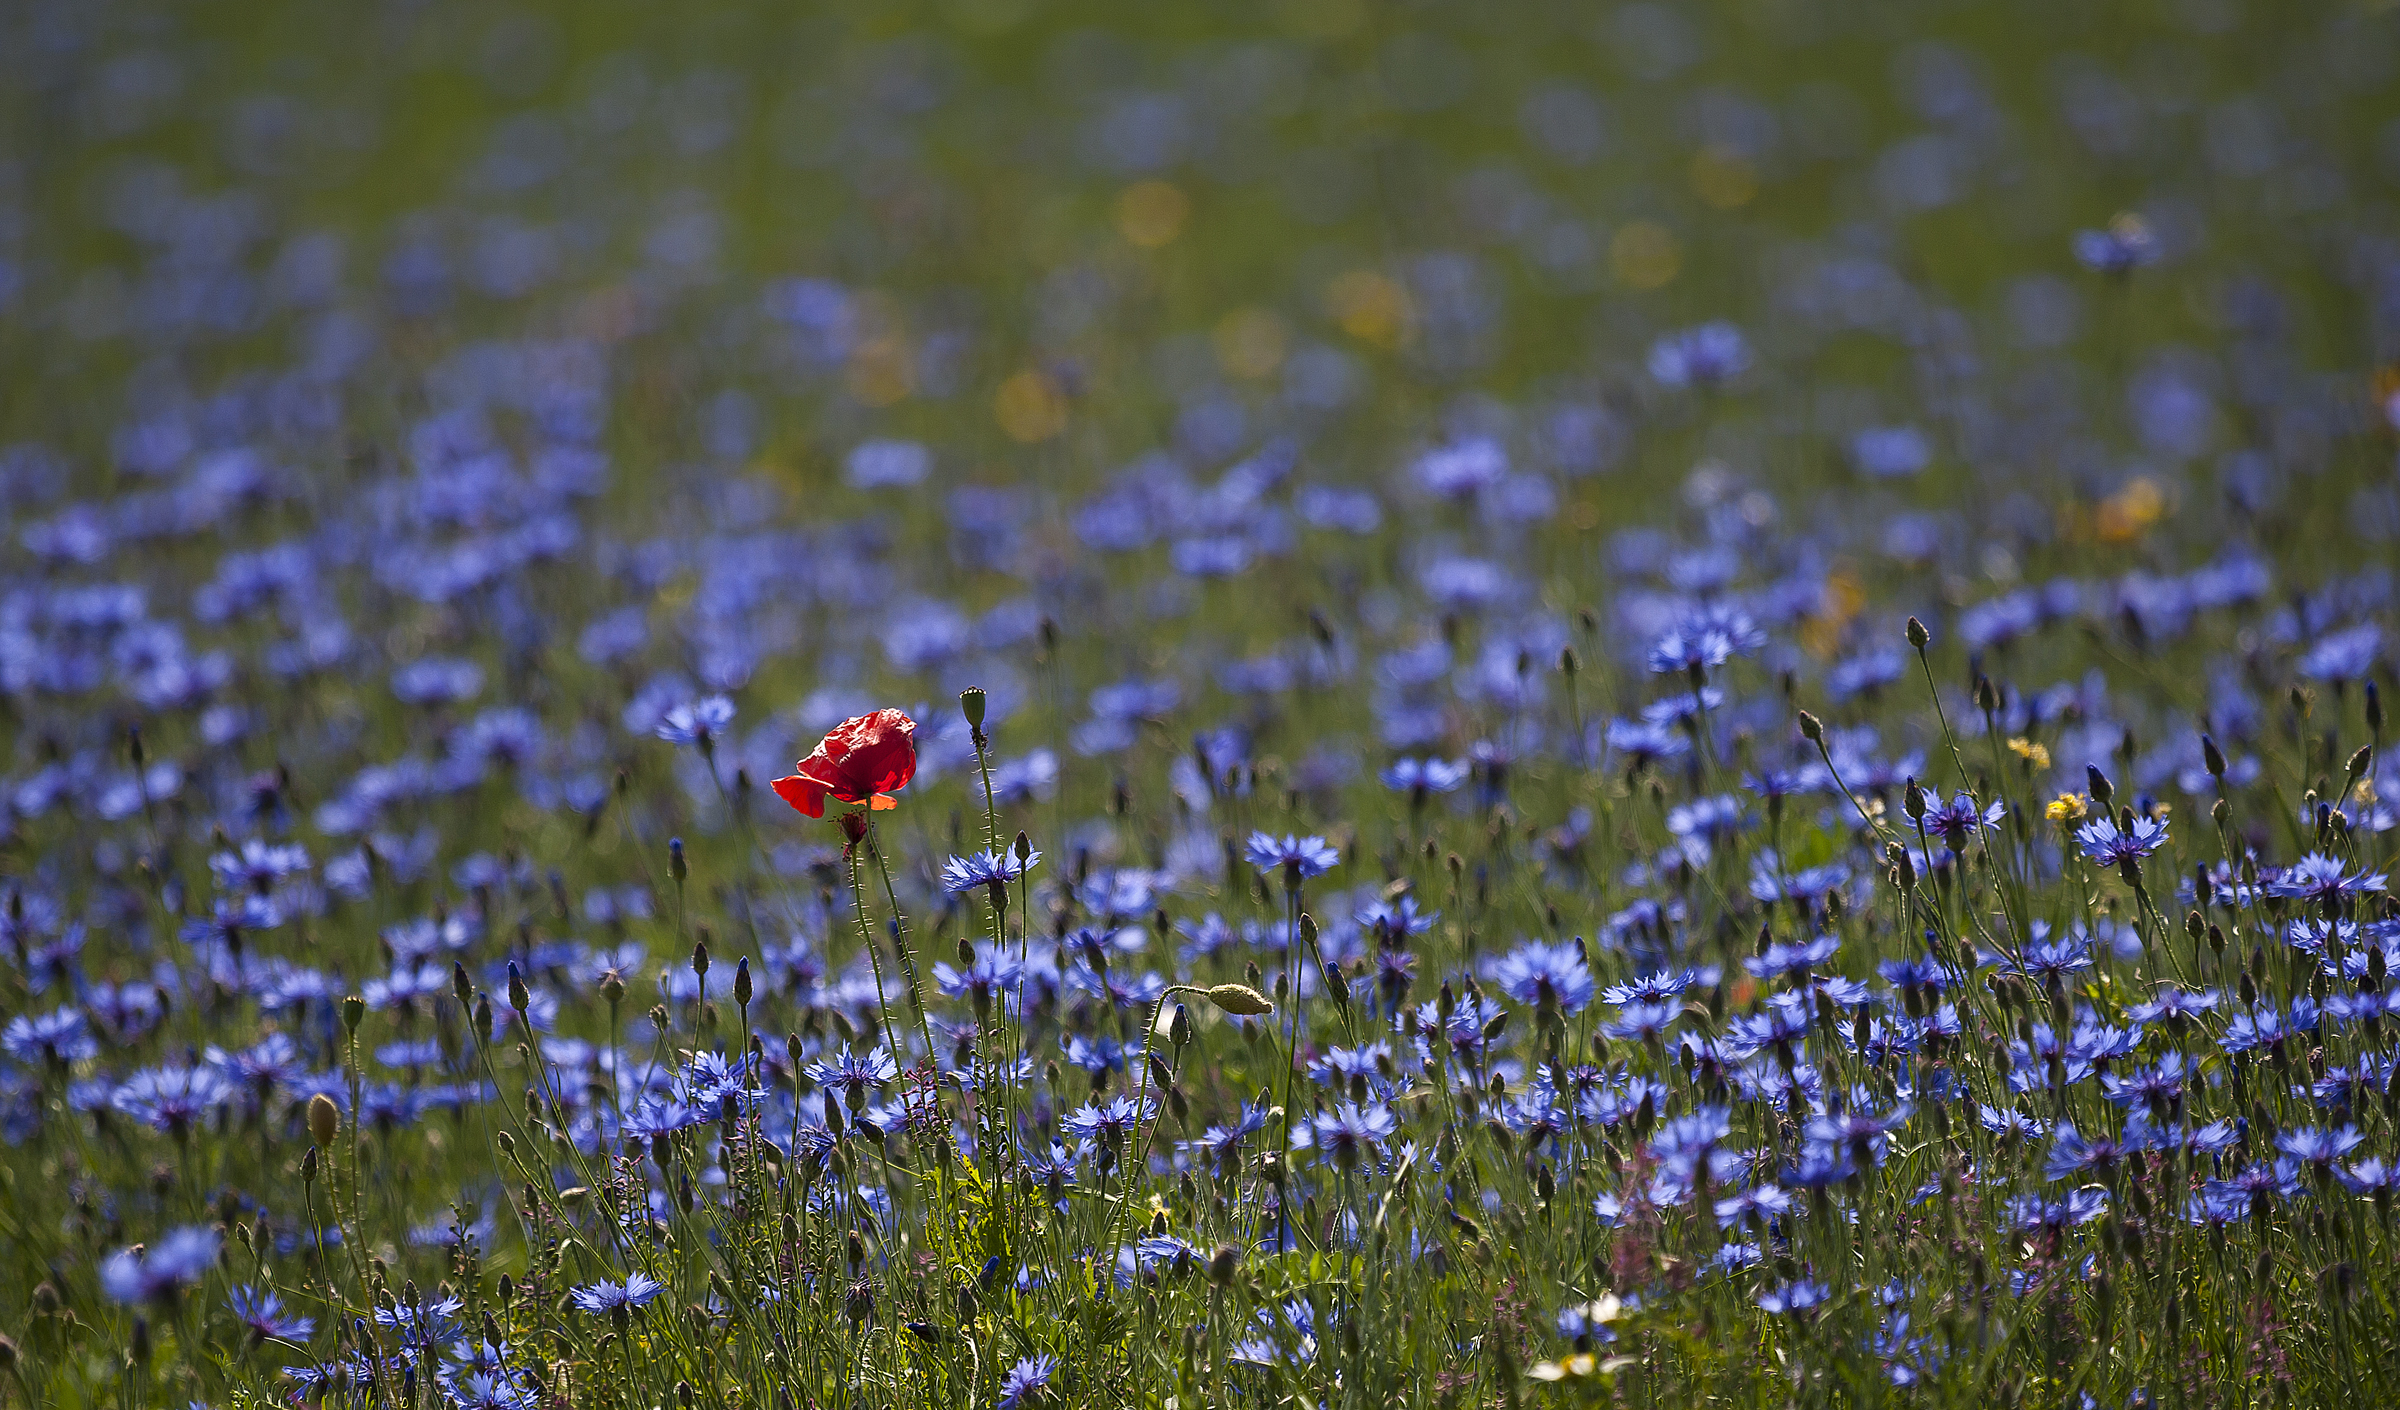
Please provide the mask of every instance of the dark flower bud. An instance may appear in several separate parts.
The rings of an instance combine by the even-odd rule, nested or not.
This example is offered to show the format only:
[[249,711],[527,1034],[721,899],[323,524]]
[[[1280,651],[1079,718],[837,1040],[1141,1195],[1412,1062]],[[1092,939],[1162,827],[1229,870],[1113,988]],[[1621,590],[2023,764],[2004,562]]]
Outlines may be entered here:
[[1192,1036],[1191,1021],[1188,1010],[1182,1003],[1176,1003],[1169,1021],[1168,1034],[1171,1044],[1179,1050],[1188,1045]]
[[2087,763],[2087,791],[2093,800],[2105,808],[2113,802],[2113,785],[2107,776],[2094,764]]
[[490,1040],[493,1024],[492,1013],[488,995],[479,995],[476,1001],[472,1021],[475,1032],[486,1042]]
[[850,812],[842,815],[839,823],[848,848],[855,848],[867,835],[868,821],[866,815],[860,812]]
[[737,970],[734,982],[734,995],[737,1005],[746,1007],[751,1001],[754,993],[754,988],[747,957],[743,956],[737,962]]
[[516,961],[508,961],[508,982],[507,997],[511,1008],[520,1014],[526,1013],[530,1003],[530,993]]
[[2347,778],[2345,790],[2368,772],[2373,763],[2375,748],[2370,744],[2361,747],[2352,754],[2347,765]]
[[688,874],[688,869],[681,837],[670,837],[669,842],[669,869],[672,879],[679,885],[685,881]]
[[1908,618],[1905,629],[1906,638],[1910,646],[1914,649],[1922,651],[1928,646],[1930,639],[1929,631],[1918,617],[1913,615]]
[[2212,805],[2211,810],[2212,823],[2221,829],[2226,825],[2230,811],[2229,801],[2220,796]]
[[710,968],[710,958],[706,938],[696,940],[689,963],[695,976],[704,980]]
[[1824,737],[1823,726],[1816,716],[1804,709],[1798,712],[1798,726],[1803,737],[1813,743],[1822,745]]
[[1978,709],[1985,714],[1996,713],[2000,704],[2000,697],[1996,687],[1987,675],[1979,675],[1976,682],[1975,694]]
[[1029,837],[1024,831],[1020,831],[1016,836],[1013,847],[1014,856],[1021,866],[1030,858],[1032,850]]
[[317,1147],[311,1146],[303,1156],[300,1168],[302,1180],[306,1183],[313,1182],[317,1173],[319,1161]]
[[604,972],[600,980],[599,991],[604,1000],[613,1008],[621,1001],[626,989],[623,978],[618,969],[612,967]]
[[2204,764],[2209,774],[2220,781],[2224,778],[2227,767],[2226,761],[2219,747],[2209,734],[2204,733],[2200,736]]
[[472,1002],[472,984],[462,962],[454,961],[452,990],[453,996],[463,1008]]

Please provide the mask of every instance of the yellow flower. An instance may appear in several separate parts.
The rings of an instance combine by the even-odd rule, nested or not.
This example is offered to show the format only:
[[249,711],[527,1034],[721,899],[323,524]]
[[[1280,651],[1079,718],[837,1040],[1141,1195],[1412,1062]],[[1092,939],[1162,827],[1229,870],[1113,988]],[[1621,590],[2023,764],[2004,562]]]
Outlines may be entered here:
[[2061,794],[2045,807],[2045,816],[2054,823],[2070,823],[2082,820],[2089,812],[2089,801],[2084,794],[2070,791]]
[[2022,737],[2013,737],[2007,741],[2008,749],[2026,763],[2031,771],[2039,772],[2048,770],[2051,766],[2051,757],[2046,747]]

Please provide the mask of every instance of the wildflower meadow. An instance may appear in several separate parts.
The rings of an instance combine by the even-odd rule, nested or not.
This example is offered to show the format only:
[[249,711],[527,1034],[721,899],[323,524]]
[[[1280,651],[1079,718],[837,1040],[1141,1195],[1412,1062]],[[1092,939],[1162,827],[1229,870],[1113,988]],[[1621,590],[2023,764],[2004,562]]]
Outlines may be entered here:
[[861,0],[847,5],[16,0],[0,29],[0,1405],[565,1410],[1519,1410],[1539,1406],[2368,1407],[2400,1398],[2399,767],[2387,758],[2400,519],[2400,18],[2386,3],[1514,0]]

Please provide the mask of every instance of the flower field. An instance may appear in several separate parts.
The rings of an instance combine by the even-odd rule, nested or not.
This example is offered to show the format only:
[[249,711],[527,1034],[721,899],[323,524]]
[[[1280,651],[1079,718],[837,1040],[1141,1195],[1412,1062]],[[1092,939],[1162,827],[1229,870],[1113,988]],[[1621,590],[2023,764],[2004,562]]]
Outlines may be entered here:
[[2400,1394],[2399,766],[2387,760],[2400,520],[2400,19],[2381,4],[1963,4],[942,0],[808,7],[29,1],[0,16],[0,931],[0,1405],[782,1409],[2384,1405]]

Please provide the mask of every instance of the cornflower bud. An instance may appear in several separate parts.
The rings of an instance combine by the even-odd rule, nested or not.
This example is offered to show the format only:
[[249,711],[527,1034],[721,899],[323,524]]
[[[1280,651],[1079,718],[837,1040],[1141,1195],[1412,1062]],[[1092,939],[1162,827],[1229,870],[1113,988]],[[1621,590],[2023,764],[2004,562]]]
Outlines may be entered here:
[[682,841],[679,836],[669,838],[669,870],[672,878],[679,886],[687,879],[688,869]]
[[2226,761],[2219,747],[2209,734],[2203,732],[2200,737],[2204,764],[2209,774],[2220,782],[2224,778],[2227,767]]
[[1803,737],[1813,743],[1822,745],[1824,738],[1823,726],[1817,717],[1807,710],[1800,710],[1798,714],[1798,726]]
[[2105,774],[2094,764],[2087,763],[2087,793],[2104,808],[2113,802],[2113,784]]
[[743,956],[737,962],[737,968],[734,984],[734,996],[737,1004],[746,1008],[754,996],[754,988],[747,957]]
[[706,937],[695,941],[689,964],[696,977],[704,980],[710,968],[710,958]]
[[1911,615],[1907,620],[1905,628],[1906,639],[1911,647],[1921,652],[1928,646],[1930,639],[1929,631],[1918,617]]

